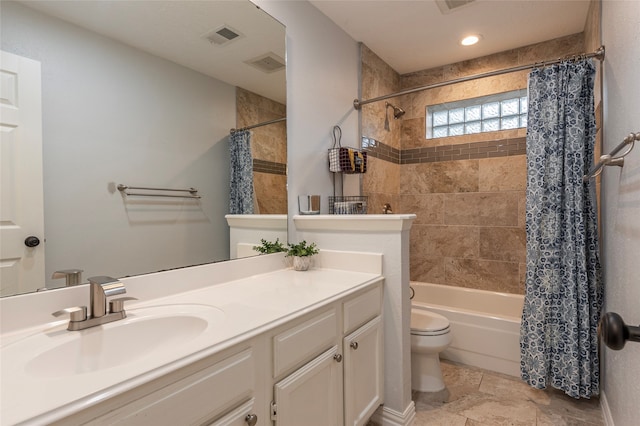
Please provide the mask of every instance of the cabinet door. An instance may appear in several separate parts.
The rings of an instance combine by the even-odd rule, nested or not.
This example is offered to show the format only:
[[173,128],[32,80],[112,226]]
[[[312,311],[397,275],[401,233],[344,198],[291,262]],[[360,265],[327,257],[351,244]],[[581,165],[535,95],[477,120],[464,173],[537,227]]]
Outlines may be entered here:
[[276,426],[316,426],[341,425],[343,417],[342,402],[342,356],[338,354],[338,347],[334,346],[279,382],[274,385],[275,416],[273,417]]
[[344,384],[345,426],[364,425],[377,408],[383,401],[383,360],[382,323],[380,317],[376,317],[344,339]]

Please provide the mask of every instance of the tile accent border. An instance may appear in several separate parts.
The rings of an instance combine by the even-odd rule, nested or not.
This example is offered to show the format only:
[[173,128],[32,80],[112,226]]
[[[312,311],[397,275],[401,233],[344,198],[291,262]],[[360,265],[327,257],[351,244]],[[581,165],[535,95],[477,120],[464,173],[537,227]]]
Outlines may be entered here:
[[272,162],[253,158],[253,172],[259,172],[280,175],[286,175],[286,164],[282,163]]
[[362,137],[362,147],[370,156],[397,164],[408,164],[449,161],[488,158],[521,155],[526,155],[526,137],[460,144],[399,150],[374,139]]

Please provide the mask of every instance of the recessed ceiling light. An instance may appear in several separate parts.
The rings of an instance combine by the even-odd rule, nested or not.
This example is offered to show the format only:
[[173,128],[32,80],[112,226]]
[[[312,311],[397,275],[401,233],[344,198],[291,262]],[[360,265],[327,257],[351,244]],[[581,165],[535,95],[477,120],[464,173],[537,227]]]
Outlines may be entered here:
[[460,42],[461,45],[466,46],[470,46],[476,44],[481,39],[481,35],[471,35],[464,37]]

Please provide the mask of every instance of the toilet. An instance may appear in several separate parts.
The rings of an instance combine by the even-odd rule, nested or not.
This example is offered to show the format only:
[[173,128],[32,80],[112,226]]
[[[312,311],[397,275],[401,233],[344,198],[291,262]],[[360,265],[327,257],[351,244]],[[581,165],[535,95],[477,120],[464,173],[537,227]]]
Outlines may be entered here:
[[443,390],[445,386],[440,366],[439,354],[450,345],[452,338],[448,319],[441,315],[425,310],[417,308],[412,308],[411,315],[411,359],[412,389],[423,392],[435,392]]

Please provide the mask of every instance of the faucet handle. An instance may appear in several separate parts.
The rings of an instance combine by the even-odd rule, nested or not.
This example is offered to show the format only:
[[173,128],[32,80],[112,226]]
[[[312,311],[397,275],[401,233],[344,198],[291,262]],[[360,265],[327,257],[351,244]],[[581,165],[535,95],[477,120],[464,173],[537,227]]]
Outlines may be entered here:
[[138,298],[132,297],[123,297],[119,298],[113,299],[109,301],[109,312],[112,313],[116,313],[124,311],[124,302],[130,300],[138,300]]
[[66,308],[52,313],[52,315],[56,317],[61,316],[65,314],[70,314],[70,322],[79,322],[87,320],[87,306],[76,306],[74,307]]

